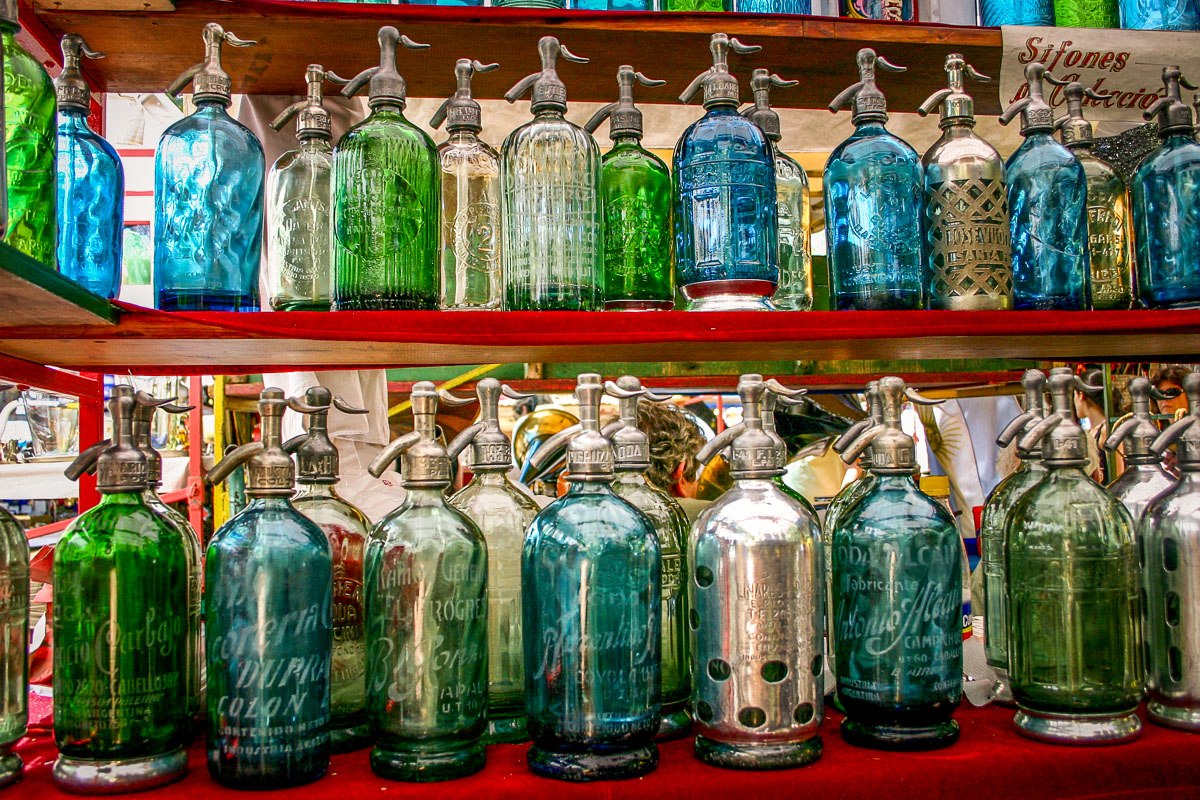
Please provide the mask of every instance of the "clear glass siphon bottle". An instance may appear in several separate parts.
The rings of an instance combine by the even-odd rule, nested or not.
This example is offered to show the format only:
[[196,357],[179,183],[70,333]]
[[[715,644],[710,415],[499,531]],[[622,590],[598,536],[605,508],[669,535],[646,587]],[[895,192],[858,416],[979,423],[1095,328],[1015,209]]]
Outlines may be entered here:
[[[1132,414],[1112,431],[1103,445],[1107,451],[1114,452],[1121,446],[1125,470],[1106,487],[1128,510],[1136,526],[1150,502],[1176,485],[1177,479],[1161,466],[1161,456],[1151,448],[1161,432],[1151,418],[1150,399],[1162,400],[1179,395],[1177,390],[1166,394],[1153,386],[1146,378],[1139,376],[1131,380],[1127,388],[1132,401]],[[1144,565],[1144,546],[1138,528],[1139,552]]]
[[109,407],[114,427],[113,444],[84,450],[65,471],[73,481],[96,462],[101,503],[73,521],[56,546],[54,563],[53,670],[55,740],[60,754],[51,773],[59,788],[82,794],[107,794],[142,790],[164,785],[183,777],[187,764],[186,745],[191,729],[187,680],[189,650],[187,646],[189,597],[186,543],[170,523],[146,504],[147,470],[145,457],[133,443],[132,418],[137,399],[131,386],[113,386]]
[[1004,161],[994,147],[975,133],[974,101],[964,88],[965,80],[991,81],[968,64],[960,53],[947,55],[945,63],[949,86],[932,94],[917,110],[924,117],[941,106],[940,127],[942,135],[922,157],[926,198],[924,222],[929,306],[934,309],[965,310],[1010,310],[1013,306],[1012,256]]
[[660,728],[661,554],[652,521],[612,491],[614,453],[611,444],[599,431],[598,414],[603,388],[599,374],[581,373],[575,392],[580,406],[582,431],[567,444],[568,493],[541,510],[528,530],[522,557],[522,597],[527,723],[533,743],[527,756],[530,769],[540,776],[575,781],[629,778],[647,774],[658,765],[658,751],[653,741]]
[[1144,30],[1200,30],[1200,5],[1194,0],[1120,0],[1119,7],[1121,28]]
[[298,491],[292,499],[294,508],[318,526],[328,538],[332,560],[333,590],[332,600],[333,638],[330,672],[330,750],[344,753],[370,744],[366,715],[366,641],[363,585],[365,557],[371,525],[364,513],[341,497],[334,488],[339,478],[339,453],[328,433],[328,415],[331,407],[344,414],[366,414],[366,410],[352,407],[323,387],[312,387],[306,391],[303,404],[296,407],[308,415],[308,433],[292,438],[283,444],[284,451],[296,455]]
[[400,35],[394,27],[384,26],[379,29],[380,65],[366,69],[347,82],[330,72],[329,79],[346,83],[342,94],[349,98],[368,85],[370,115],[343,135],[335,149],[332,175],[334,212],[333,306],[335,310],[376,310],[437,309],[439,302],[439,272],[441,172],[437,150],[431,138],[405,117],[406,83],[396,69],[397,45],[416,50],[430,47]]
[[642,112],[633,104],[634,81],[646,86],[664,86],[665,81],[649,79],[629,65],[621,65],[617,77],[619,100],[602,107],[583,127],[592,134],[606,118],[610,120],[610,135],[614,145],[602,158],[600,192],[603,212],[605,287],[605,310],[669,310],[673,309],[675,291],[671,223],[672,187],[668,168],[662,160],[641,146],[643,131]]
[[332,270],[332,173],[331,119],[323,104],[322,84],[327,73],[320,64],[309,64],[306,71],[307,98],[291,105],[271,122],[271,127],[279,131],[292,117],[296,117],[296,136],[300,146],[281,155],[272,166],[267,179],[267,280],[271,310],[279,311],[302,310],[326,311],[330,309]]
[[498,310],[503,306],[503,276],[501,271],[499,245],[501,226],[500,159],[496,150],[478,137],[482,129],[480,105],[471,96],[471,81],[474,73],[494,71],[499,65],[459,58],[455,70],[457,85],[456,94],[441,105],[430,122],[435,130],[445,120],[448,137],[438,148],[441,179],[441,247],[440,251],[441,309]]
[[832,151],[823,174],[832,306],[837,310],[924,309],[922,219],[924,204],[924,189],[921,161],[911,146],[886,130],[886,100],[876,84],[876,67],[895,72],[905,71],[876,55],[875,51],[865,47],[856,54],[860,81],[842,91],[828,106],[833,113],[852,101],[855,133]]
[[512,444],[499,427],[499,398],[524,399],[533,396],[518,393],[492,378],[483,378],[476,386],[481,419],[460,433],[446,448],[452,464],[469,444],[469,469],[474,474],[472,480],[449,500],[450,504],[462,512],[478,526],[484,537],[488,553],[488,728],[483,741],[490,743],[526,741],[521,594],[521,557],[526,532],[540,509],[532,497],[508,479],[507,472],[513,468]]
[[167,128],[160,139],[155,159],[154,283],[157,308],[164,310],[223,311],[258,311],[265,163],[261,144],[253,134],[226,112],[231,102],[231,79],[221,66],[221,44],[241,47],[255,44],[238,38],[215,23],[207,23],[202,34],[206,50],[205,61],[187,69],[166,90],[175,97],[191,82],[196,111]]
[[1191,108],[1181,101],[1180,88],[1197,89],[1185,79],[1176,65],[1162,68],[1165,93],[1143,115],[1149,120],[1157,114],[1162,146],[1144,158],[1137,168],[1131,183],[1137,259],[1138,294],[1143,303],[1152,307],[1200,307],[1200,238],[1192,234],[1200,225],[1200,144],[1196,140]]
[[1133,245],[1133,231],[1128,191],[1124,179],[1111,165],[1091,152],[1094,142],[1092,125],[1083,117],[1083,99],[1106,100],[1110,95],[1100,94],[1076,81],[1066,83],[1063,93],[1067,100],[1068,112],[1054,124],[1060,132],[1062,142],[1079,160],[1086,174],[1091,307],[1096,310],[1131,309],[1135,304]]
[[[411,393],[415,430],[392,441],[370,464],[370,472],[377,477],[399,456],[406,500],[376,524],[367,556],[367,711],[375,742],[369,759],[374,773],[391,780],[429,782],[471,775],[483,768],[488,692],[488,563],[486,542],[478,526],[446,501],[444,493],[451,483],[451,460],[437,439],[436,418],[439,396],[432,382],[416,382]],[[442,401],[457,406],[468,402],[446,396]]]
[[244,443],[209,470],[207,481],[215,485],[244,464],[247,506],[218,530],[208,544],[205,567],[205,616],[208,720],[207,755],[209,774],[221,785],[239,789],[283,788],[312,782],[324,773],[329,763],[333,569],[329,539],[323,531],[291,504],[296,471],[291,458],[281,447],[282,417],[289,406],[305,411],[303,404],[287,399],[278,388],[267,388],[260,394],[261,442]]
[[505,307],[509,310],[599,310],[603,307],[605,288],[603,233],[600,196],[601,161],[599,148],[591,134],[565,119],[566,89],[555,68],[558,57],[582,64],[588,60],[574,55],[553,36],[544,36],[537,43],[543,69],[524,78],[504,95],[511,104],[532,89],[532,120],[510,132],[501,149],[502,195],[502,264],[505,286]]
[[122,273],[122,246],[124,175],[121,161],[114,148],[87,126],[91,95],[90,88],[80,70],[80,57],[101,58],[105,54],[92,51],[78,34],[68,33],[62,37],[63,69],[55,83],[59,114],[57,141],[57,207],[59,211],[57,252],[59,272],[94,293],[111,300],[119,295]]
[[1006,25],[1055,26],[1055,9],[1053,0],[980,0],[981,25],[995,27]]
[[1041,443],[1043,462],[1050,473],[1015,502],[1006,521],[1008,667],[1013,695],[1019,709],[1014,720],[1020,734],[1057,743],[1100,744],[1126,741],[1139,735],[1142,725],[1136,711],[1143,692],[1143,653],[1139,575],[1133,520],[1123,505],[1087,475],[1087,435],[1074,419],[1073,390],[1092,390],[1065,367],[1052,369],[1048,381],[1054,411],[1024,435],[1018,445],[1028,451]]
[[27,729],[28,703],[29,570],[30,551],[24,527],[4,508],[0,513],[0,789],[18,780],[22,777],[23,764],[20,756],[13,752],[16,745],[25,735]]

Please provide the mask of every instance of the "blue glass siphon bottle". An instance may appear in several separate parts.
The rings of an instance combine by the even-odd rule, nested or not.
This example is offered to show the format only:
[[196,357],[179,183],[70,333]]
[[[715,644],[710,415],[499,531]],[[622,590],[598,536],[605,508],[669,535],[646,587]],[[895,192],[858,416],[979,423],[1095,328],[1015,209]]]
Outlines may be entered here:
[[1010,25],[1055,26],[1055,12],[1053,0],[980,0],[981,25],[992,27]]
[[856,54],[860,81],[842,91],[828,106],[833,113],[852,102],[855,133],[832,151],[824,170],[825,209],[832,305],[837,310],[921,309],[925,307],[922,223],[924,208],[924,189],[921,162],[913,147],[887,130],[886,98],[876,85],[876,67],[896,72],[906,69],[893,65],[867,47]]
[[1200,30],[1200,4],[1195,0],[1120,0],[1119,5],[1120,24],[1122,28],[1142,30]]
[[[371,463],[369,472],[378,477],[399,456],[406,500],[376,524],[367,556],[365,592],[367,600],[367,714],[376,743],[369,758],[373,772],[387,779],[417,782],[440,781],[473,774],[483,768],[488,693],[487,546],[479,527],[445,499],[445,490],[451,485],[451,462],[444,447],[437,441],[436,418],[439,395],[432,382],[416,382],[411,393],[415,430],[392,441]],[[459,406],[472,401],[443,396],[441,401]]]
[[740,98],[738,81],[728,70],[728,52],[743,54],[761,51],[761,47],[745,45],[721,32],[710,37],[713,66],[696,77],[680,96],[680,102],[689,103],[702,91],[705,115],[686,129],[675,147],[673,162],[676,281],[689,301],[688,310],[775,310],[770,298],[778,285],[775,156],[771,143],[758,125],[737,112]]
[[917,467],[914,440],[900,429],[900,414],[905,398],[924,403],[931,402],[908,390],[901,378],[885,377],[879,383],[884,423],[864,431],[841,456],[848,462],[870,445],[875,480],[868,493],[841,515],[833,536],[833,589],[837,691],[847,715],[840,732],[850,744],[881,749],[920,750],[948,746],[958,739],[959,727],[952,717],[962,694],[962,544],[952,516],[942,504],[920,491],[913,476]]
[[307,407],[269,387],[259,397],[262,439],[239,447],[210,469],[207,480],[215,485],[239,466],[245,466],[246,507],[218,530],[208,544],[205,568],[205,604],[208,726],[207,753],[209,774],[220,784],[238,789],[279,788],[304,784],[320,778],[328,766],[330,749],[330,669],[332,646],[332,561],[329,539],[319,527],[292,506],[296,468],[281,443],[281,420],[288,406],[304,411]]
[[1041,63],[1030,63],[1024,69],[1029,95],[1011,104],[999,118],[1005,125],[1021,114],[1021,134],[1025,140],[1006,162],[1013,268],[1014,309],[1023,310],[1087,310],[1090,296],[1090,267],[1088,243],[1087,180],[1083,166],[1073,153],[1053,138],[1054,125],[1053,112],[1043,95],[1043,80],[1057,83]]
[[[1139,376],[1132,379],[1127,387],[1132,403],[1132,414],[1110,433],[1103,445],[1108,452],[1115,452],[1120,446],[1125,466],[1124,471],[1106,487],[1127,508],[1136,525],[1151,501],[1175,486],[1178,480],[1163,468],[1161,456],[1151,447],[1161,433],[1151,416],[1150,399],[1161,400],[1177,396],[1179,391],[1164,392],[1151,385],[1146,378]],[[1139,534],[1139,553],[1143,552]]]
[[1200,305],[1200,238],[1193,234],[1200,226],[1200,144],[1196,140],[1191,108],[1181,101],[1180,88],[1197,89],[1182,76],[1177,66],[1163,67],[1165,94],[1146,110],[1145,117],[1152,120],[1157,113],[1161,146],[1143,159],[1135,171],[1131,186],[1132,191],[1139,297],[1149,307],[1195,307]]
[[525,658],[527,727],[533,742],[528,755],[529,767],[537,775],[571,781],[629,778],[647,774],[658,765],[658,751],[653,741],[660,727],[661,553],[652,521],[612,491],[614,452],[598,426],[599,405],[604,389],[598,374],[580,374],[575,392],[580,405],[582,430],[568,444],[567,465],[570,490],[540,512],[528,530],[522,560],[522,599]]
[[244,47],[255,43],[241,40],[214,22],[204,26],[205,61],[186,70],[166,90],[175,97],[191,82],[196,111],[167,128],[161,137],[155,159],[154,283],[157,308],[164,310],[227,311],[259,311],[258,289],[262,234],[265,164],[261,144],[251,131],[230,117],[226,110],[231,103],[231,79],[221,66],[221,44]]
[[58,106],[57,158],[58,264],[61,273],[95,294],[110,299],[117,297],[121,285],[124,176],[121,160],[112,146],[87,126],[91,93],[80,69],[80,57],[101,58],[105,54],[92,51],[78,34],[70,33],[62,36],[63,69],[55,83]]

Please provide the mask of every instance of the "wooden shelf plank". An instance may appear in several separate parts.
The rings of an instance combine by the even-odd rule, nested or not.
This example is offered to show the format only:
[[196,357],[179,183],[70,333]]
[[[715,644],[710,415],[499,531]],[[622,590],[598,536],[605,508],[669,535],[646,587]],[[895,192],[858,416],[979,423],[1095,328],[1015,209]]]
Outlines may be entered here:
[[[444,97],[453,91],[453,65],[463,56],[501,62],[500,69],[473,79],[475,97],[500,98],[513,84],[538,68],[536,42],[542,35],[553,34],[591,63],[561,65],[570,100],[611,102],[617,66],[627,62],[668,83],[663,87],[638,89],[640,103],[674,103],[689,81],[709,65],[708,35],[719,30],[764,48],[759,55],[734,58],[733,69],[746,79],[752,67],[765,65],[802,85],[779,96],[778,101],[802,108],[824,108],[841,89],[855,81],[854,55],[860,47],[872,46],[909,72],[883,79],[891,109],[912,111],[932,92],[944,86],[943,55],[958,51],[985,74],[1000,74],[1000,30],[787,15],[560,11],[532,9],[298,2],[279,0],[178,0],[174,12],[108,12],[38,8],[35,13],[54,37],[70,31],[82,33],[92,47],[107,52],[108,58],[87,64],[89,73],[106,91],[157,92],[202,57],[201,27],[211,20],[260,45],[242,50],[226,47],[223,60],[236,92],[251,94],[295,94],[301,91],[305,65],[316,62],[347,77],[378,62],[376,29],[388,23],[418,41],[432,44],[430,51],[401,53],[398,63],[412,97]],[[976,91],[977,111],[991,115],[999,111],[998,87]]]
[[0,328],[20,326],[110,325],[116,322],[117,312],[110,302],[87,291],[62,275],[5,243],[0,242],[0,308],[4,309]]

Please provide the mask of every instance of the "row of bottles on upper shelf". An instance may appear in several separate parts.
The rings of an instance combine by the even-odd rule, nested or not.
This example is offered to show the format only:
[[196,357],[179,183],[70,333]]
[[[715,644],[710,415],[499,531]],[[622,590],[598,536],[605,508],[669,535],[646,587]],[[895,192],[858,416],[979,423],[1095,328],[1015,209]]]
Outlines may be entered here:
[[[74,792],[103,793],[162,785],[183,775],[192,727],[203,716],[210,773],[225,786],[278,788],[313,781],[325,771],[330,752],[373,745],[370,765],[383,778],[425,782],[471,774],[485,764],[484,742],[532,740],[528,764],[537,774],[572,781],[643,775],[657,765],[656,740],[696,732],[695,751],[707,763],[739,769],[795,768],[820,758],[827,659],[848,742],[881,749],[926,749],[951,745],[960,735],[952,716],[962,696],[965,550],[949,510],[919,489],[914,439],[900,427],[904,401],[929,402],[890,376],[868,386],[868,417],[834,443],[847,462],[859,458],[866,470],[831,503],[823,526],[809,503],[781,482],[787,451],[774,428],[775,409],[804,393],[753,374],[738,381],[744,420],[713,438],[696,457],[703,463],[723,453],[734,484],[689,526],[677,503],[646,481],[650,439],[637,425],[640,400],[663,400],[630,375],[608,384],[590,372],[577,378],[581,423],[541,447],[567,446],[567,493],[542,509],[510,479],[512,448],[499,426],[499,397],[523,397],[489,378],[478,383],[479,421],[443,446],[435,429],[438,403],[468,404],[421,381],[412,390],[414,429],[386,446],[370,466],[376,476],[398,458],[407,498],[374,526],[333,491],[339,462],[325,423],[330,409],[360,414],[320,387],[300,400],[268,388],[260,398],[262,439],[228,454],[209,474],[213,483],[243,466],[249,504],[214,535],[202,561],[194,530],[160,501],[148,426],[156,408],[186,410],[118,385],[111,396],[114,437],[82,453],[67,471],[73,477],[94,466],[103,500],[65,530],[55,557],[54,677],[58,783]],[[1148,383],[1133,381],[1134,416],[1113,432],[1110,448],[1124,442],[1129,470],[1107,490],[1086,475],[1087,440],[1073,413],[1074,390],[1092,391],[1067,368],[1025,375],[1026,409],[999,437],[1017,441],[1023,466],[991,494],[983,518],[988,659],[1010,686],[1021,732],[1049,742],[1105,743],[1137,736],[1143,689],[1155,722],[1200,731],[1196,569],[1200,542],[1200,372],[1184,379],[1190,412],[1161,433],[1148,418]],[[0,664],[6,697],[24,698],[24,614],[12,614]],[[27,550],[19,534],[3,551],[0,575],[16,608],[28,595]],[[5,705],[0,747],[11,748],[24,730],[24,705]],[[283,443],[280,423],[287,407],[310,416],[308,433]],[[471,483],[448,499],[456,457],[470,446]],[[620,416],[601,429],[598,406],[605,391],[619,400]],[[1174,443],[1182,478],[1165,474],[1156,461]],[[6,756],[7,775],[19,774],[19,760]],[[204,585],[203,647],[199,612]]]
[[[712,66],[682,92],[684,103],[701,93],[706,112],[678,140],[672,170],[640,144],[644,124],[632,96],[634,84],[660,85],[626,64],[617,72],[618,98],[580,127],[566,119],[566,89],[555,68],[558,58],[583,62],[549,35],[538,42],[542,66],[507,92],[510,103],[531,91],[533,119],[510,134],[499,153],[479,138],[482,110],[471,94],[472,75],[495,67],[464,58],[456,64],[457,90],[432,119],[449,133],[440,147],[404,117],[405,83],[395,66],[396,47],[425,48],[386,26],[379,31],[380,63],[347,81],[313,64],[307,69],[308,95],[271,123],[278,129],[295,115],[300,147],[281,156],[266,175],[261,146],[251,132],[228,116],[231,80],[221,67],[221,44],[249,45],[211,22],[205,28],[206,59],[171,84],[171,94],[193,83],[196,111],[165,131],[156,156],[154,276],[158,307],[167,310],[257,310],[264,209],[269,305],[276,309],[484,309],[537,310],[672,309],[678,283],[692,310],[811,308],[810,202],[806,171],[779,149],[780,119],[770,104],[770,88],[794,85],[762,68],[753,73],[754,104],[739,112],[740,85],[728,68],[728,54],[758,51],[721,33],[711,37]],[[1029,94],[1004,112],[1002,123],[1020,113],[1025,142],[1006,162],[978,135],[966,79],[987,80],[955,53],[947,57],[948,88],[937,91],[918,109],[925,115],[940,107],[942,136],[923,157],[886,129],[886,101],[876,82],[876,69],[901,70],[867,48],[858,53],[859,81],[833,99],[832,111],[851,103],[855,133],[832,152],[823,175],[832,307],[839,309],[1102,309],[1200,304],[1200,244],[1181,234],[1200,214],[1200,147],[1180,86],[1192,88],[1175,66],[1163,69],[1164,94],[1145,114],[1158,119],[1163,145],[1141,163],[1128,191],[1117,172],[1091,152],[1092,132],[1082,107],[1105,98],[1075,82],[1065,85],[1068,113],[1056,122],[1043,94],[1043,80],[1058,83],[1039,63],[1026,66]],[[80,55],[97,56],[74,34],[63,38],[65,68],[59,80],[58,259],[63,271],[100,295],[115,296],[120,274],[121,166],[111,146],[87,128],[88,90],[79,70]],[[48,188],[30,196],[26,174],[13,167],[33,118],[29,97],[9,98],[10,243],[39,258],[54,253],[54,226],[30,228],[54,206]],[[333,145],[321,87],[326,78],[345,83],[344,96],[368,87],[371,114]],[[614,146],[602,156],[591,134],[607,117]]]

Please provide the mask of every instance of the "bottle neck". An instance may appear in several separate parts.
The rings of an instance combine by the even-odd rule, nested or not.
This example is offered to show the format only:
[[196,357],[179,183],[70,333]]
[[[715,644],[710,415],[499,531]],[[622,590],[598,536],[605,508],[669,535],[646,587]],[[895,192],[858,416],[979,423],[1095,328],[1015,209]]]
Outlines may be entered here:
[[456,145],[472,145],[477,144],[480,140],[478,134],[474,131],[470,129],[456,129],[449,132],[447,142]]
[[475,473],[473,481],[479,485],[493,487],[499,487],[512,484],[508,478],[505,471],[499,470],[488,470]]
[[101,494],[101,498],[99,504],[101,506],[108,504],[145,504],[145,490],[137,492],[130,492],[126,491],[120,492],[105,493]]
[[333,498],[337,496],[332,484],[326,483],[299,483],[294,499]]
[[644,472],[640,471],[617,471],[614,479],[614,483],[619,483],[629,485],[648,485]]
[[612,150],[625,149],[641,149],[641,136],[630,133],[623,133],[613,137]]
[[876,479],[876,486],[880,488],[918,488],[916,475],[912,473],[883,473],[873,472]]
[[1195,144],[1195,129],[1191,128],[1183,130],[1174,129],[1166,136],[1162,138],[1162,147],[1173,146],[1178,146],[1186,144]]
[[328,151],[332,150],[330,139],[322,135],[315,135],[313,136],[307,136],[299,139],[300,149],[305,150]]
[[206,114],[210,115],[217,114],[225,114],[230,101],[225,99],[205,98],[195,103],[196,107],[196,114]]
[[737,102],[732,100],[723,99],[719,99],[710,102],[705,108],[709,116],[741,116],[737,111]]
[[1038,128],[1022,132],[1027,144],[1043,144],[1047,143],[1058,144],[1052,135],[1053,131],[1049,128]]
[[88,129],[86,123],[87,113],[70,106],[65,106],[58,109],[59,122],[59,126],[74,129],[84,130]]
[[389,114],[403,117],[403,111],[404,107],[398,103],[392,102],[380,102],[370,106],[372,116],[376,115]]
[[938,124],[943,132],[943,137],[951,139],[964,138],[971,137],[975,135],[973,131],[976,125],[976,119],[973,117],[954,117],[952,118],[944,119]]
[[887,130],[884,122],[877,119],[868,119],[857,123],[855,132],[858,137],[883,135],[890,134]]
[[1067,145],[1068,149],[1078,156],[1083,155],[1091,155],[1093,148],[1093,142],[1089,141],[1084,142],[1077,142]]
[[411,507],[429,507],[445,505],[444,487],[406,487],[407,496],[406,503]]
[[567,494],[571,496],[578,495],[596,495],[611,494],[611,488],[609,483],[591,481],[593,482],[570,482]]
[[282,511],[285,510],[293,510],[290,498],[281,496],[255,496],[251,495],[247,507],[253,507],[257,509],[265,509]]
[[564,112],[560,109],[552,107],[540,107],[534,114],[534,120],[565,120]]

